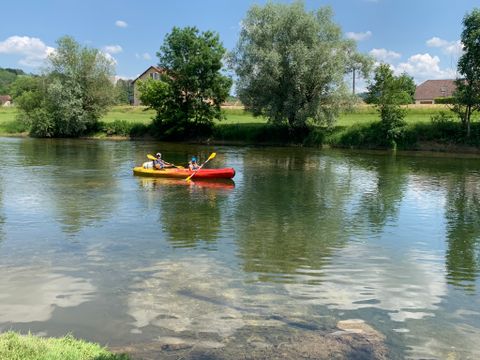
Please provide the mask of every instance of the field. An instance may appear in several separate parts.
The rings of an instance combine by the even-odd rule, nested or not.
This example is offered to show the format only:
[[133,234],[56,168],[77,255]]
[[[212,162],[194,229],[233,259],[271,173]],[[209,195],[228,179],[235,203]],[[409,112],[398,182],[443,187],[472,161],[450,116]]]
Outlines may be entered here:
[[[146,125],[150,124],[155,114],[154,110],[149,110],[144,107],[120,106],[115,106],[100,120],[107,125],[117,122],[123,122],[131,124],[139,124]],[[359,124],[365,124],[380,120],[378,114],[373,106],[363,105],[358,107],[352,112],[342,113],[336,123],[337,126],[343,127],[347,127]],[[406,107],[407,111],[406,120],[409,123],[425,123],[430,122],[431,116],[442,111],[450,112],[445,105],[410,105]],[[245,111],[240,107],[226,107],[224,110],[226,119],[216,123],[223,124],[244,124],[249,125],[266,123],[266,119],[261,117],[255,117]],[[13,107],[0,107],[0,134],[13,134],[25,131],[24,127],[16,121],[17,110]]]

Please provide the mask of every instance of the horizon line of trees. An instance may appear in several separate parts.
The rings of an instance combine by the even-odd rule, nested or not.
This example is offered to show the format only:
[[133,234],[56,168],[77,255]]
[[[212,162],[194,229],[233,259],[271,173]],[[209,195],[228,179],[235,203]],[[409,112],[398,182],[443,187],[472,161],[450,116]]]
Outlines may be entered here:
[[[236,47],[229,53],[223,46],[218,33],[211,31],[200,32],[196,27],[174,28],[166,36],[157,54],[158,64],[164,71],[158,80],[138,81],[142,102],[157,112],[153,125],[157,135],[175,139],[210,134],[214,119],[223,119],[220,106],[229,96],[232,83],[231,70],[237,75],[236,89],[239,100],[252,115],[267,117],[269,124],[286,126],[291,129],[308,129],[314,126],[332,127],[342,110],[354,108],[359,98],[351,93],[344,77],[351,72],[360,73],[369,82],[365,102],[376,105],[386,140],[393,146],[403,132],[405,111],[399,105],[412,103],[416,87],[413,78],[406,73],[395,75],[388,64],[374,64],[373,58],[358,51],[354,40],[346,39],[339,25],[334,22],[332,9],[328,6],[307,12],[303,1],[296,1],[290,4],[270,3],[251,6],[242,22],[242,27]],[[114,73],[113,65],[100,50],[80,46],[72,37],[59,38],[57,51],[48,56],[46,69],[40,76],[28,76],[11,70],[6,72],[18,77],[8,86],[20,110],[22,120],[28,123],[32,136],[80,136],[92,129],[111,104],[118,103],[130,103],[133,96],[132,80],[120,80],[114,85],[112,81]],[[452,110],[461,121],[469,137],[472,114],[480,109],[480,9],[474,9],[463,18],[462,40],[464,52],[458,63],[458,72],[462,79],[457,79],[457,90],[454,95]]]

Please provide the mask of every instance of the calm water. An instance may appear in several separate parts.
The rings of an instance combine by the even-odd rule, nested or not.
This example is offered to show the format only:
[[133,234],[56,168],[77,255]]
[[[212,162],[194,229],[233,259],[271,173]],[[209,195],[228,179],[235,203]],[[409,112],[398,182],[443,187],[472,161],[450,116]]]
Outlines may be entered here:
[[[75,336],[113,346],[147,343],[164,338],[186,338],[218,344],[241,333],[244,327],[297,332],[332,328],[341,319],[361,319],[384,334],[392,358],[480,358],[480,159],[354,153],[311,149],[212,147],[135,142],[55,141],[0,138],[0,331],[12,329],[53,336],[72,332]],[[206,184],[133,177],[131,167],[146,160],[145,154],[161,150],[167,160],[181,165],[193,153],[205,160],[212,151],[218,152],[210,166],[236,168],[234,183]]]

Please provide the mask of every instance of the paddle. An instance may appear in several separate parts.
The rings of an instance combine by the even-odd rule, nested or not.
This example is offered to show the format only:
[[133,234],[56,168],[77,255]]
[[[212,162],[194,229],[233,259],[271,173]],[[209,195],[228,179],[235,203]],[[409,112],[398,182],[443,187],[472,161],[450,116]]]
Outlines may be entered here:
[[188,181],[205,165],[209,160],[213,159],[216,155],[215,151],[214,153],[211,154],[205,162],[188,177],[184,180]]
[[[177,166],[173,164],[169,163],[165,161],[164,162],[165,164],[169,166],[181,169],[185,168],[182,166]],[[147,154],[147,158],[153,161],[156,160],[157,160],[157,158],[150,154]]]

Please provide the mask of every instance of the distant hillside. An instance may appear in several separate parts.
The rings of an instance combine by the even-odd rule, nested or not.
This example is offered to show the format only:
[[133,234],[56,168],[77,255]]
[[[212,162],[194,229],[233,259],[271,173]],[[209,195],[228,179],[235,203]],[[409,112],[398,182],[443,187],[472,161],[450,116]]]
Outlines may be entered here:
[[22,75],[29,75],[24,72],[24,71],[20,69],[4,68],[0,68],[0,95],[10,95],[10,85],[16,80],[17,76]]

